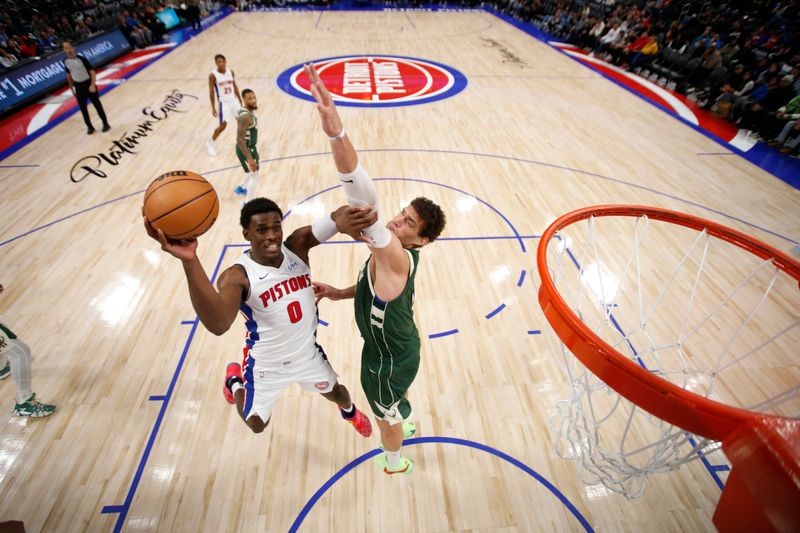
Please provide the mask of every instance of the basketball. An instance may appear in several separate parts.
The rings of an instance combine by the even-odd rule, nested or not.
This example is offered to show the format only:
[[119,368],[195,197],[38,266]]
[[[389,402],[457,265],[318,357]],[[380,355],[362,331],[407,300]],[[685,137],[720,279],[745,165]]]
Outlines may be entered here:
[[198,174],[190,171],[179,170],[163,174],[154,179],[146,190],[143,208],[144,215],[154,228],[162,230],[167,237],[173,239],[182,239],[198,237],[207,231],[214,224],[219,212],[219,201],[213,186],[204,178]]

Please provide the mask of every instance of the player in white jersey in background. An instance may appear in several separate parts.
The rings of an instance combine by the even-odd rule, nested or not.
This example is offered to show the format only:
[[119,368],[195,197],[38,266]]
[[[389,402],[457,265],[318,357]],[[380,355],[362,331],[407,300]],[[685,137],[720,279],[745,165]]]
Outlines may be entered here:
[[209,94],[213,117],[219,118],[219,124],[214,131],[211,138],[207,142],[208,155],[217,156],[217,151],[215,145],[215,141],[226,127],[228,122],[235,122],[237,113],[242,106],[242,101],[233,71],[227,68],[226,59],[224,55],[218,53],[215,57],[216,68],[209,76]]
[[215,335],[221,335],[230,329],[239,310],[245,317],[247,333],[243,368],[236,362],[227,366],[223,390],[227,401],[236,404],[237,411],[253,432],[260,433],[268,426],[274,402],[282,391],[296,381],[305,390],[316,391],[339,406],[341,415],[364,437],[371,436],[371,422],[351,401],[348,390],[340,384],[322,349],[316,342],[318,312],[310,277],[308,250],[333,236],[339,230],[354,236],[377,221],[376,210],[366,207],[344,206],[314,223],[297,229],[284,242],[281,210],[272,200],[257,198],[244,205],[240,217],[244,237],[252,245],[235,264],[222,272],[214,289],[196,254],[197,240],[168,241],[162,232],[145,223],[149,235],[161,243],[162,249],[181,260],[187,280],[192,304],[203,325]]

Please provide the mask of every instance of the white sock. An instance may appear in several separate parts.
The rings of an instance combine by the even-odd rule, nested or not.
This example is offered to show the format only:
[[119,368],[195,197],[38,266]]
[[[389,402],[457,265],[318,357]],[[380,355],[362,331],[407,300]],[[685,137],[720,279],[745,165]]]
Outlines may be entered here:
[[[357,206],[371,206],[377,209],[378,205],[377,195],[374,184],[366,170],[359,163],[353,172],[345,174],[339,173],[340,180],[349,204]],[[373,242],[373,247],[378,248],[382,248],[388,245],[391,240],[391,235],[380,215],[380,211],[378,211],[378,219],[376,223],[361,232],[371,238]]]
[[7,353],[8,359],[11,365],[11,374],[17,385],[17,403],[23,403],[31,398],[32,394],[31,385],[31,355],[30,348],[24,343],[17,339],[12,339],[10,342],[11,346]]
[[387,458],[387,464],[389,468],[394,469],[398,468],[401,464],[402,458],[401,449],[397,449],[399,450],[393,452],[385,449],[385,453]]
[[235,395],[236,391],[243,388],[243,384],[242,383],[237,381],[231,387],[231,391],[232,395]]
[[245,189],[247,190],[246,201],[250,202],[249,201],[256,197],[256,190],[258,182],[258,170],[257,170],[246,175],[244,185]]

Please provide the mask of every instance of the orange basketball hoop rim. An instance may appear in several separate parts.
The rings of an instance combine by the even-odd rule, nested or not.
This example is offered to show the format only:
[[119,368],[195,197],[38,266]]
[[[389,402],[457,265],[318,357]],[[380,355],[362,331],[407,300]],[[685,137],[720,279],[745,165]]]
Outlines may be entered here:
[[747,524],[773,531],[800,531],[800,437],[800,420],[761,413],[723,404],[688,391],[652,373],[616,350],[597,335],[576,315],[560,294],[550,274],[547,262],[548,243],[562,228],[592,217],[643,217],[695,229],[732,244],[773,264],[800,284],[800,263],[778,250],[739,231],[699,217],[661,208],[633,205],[602,205],[582,208],[561,216],[546,229],[540,240],[537,252],[537,266],[541,280],[538,298],[545,317],[567,348],[593,373],[619,394],[659,418],[697,435],[723,443],[723,450],[734,465],[713,520],[720,530],[739,530]]

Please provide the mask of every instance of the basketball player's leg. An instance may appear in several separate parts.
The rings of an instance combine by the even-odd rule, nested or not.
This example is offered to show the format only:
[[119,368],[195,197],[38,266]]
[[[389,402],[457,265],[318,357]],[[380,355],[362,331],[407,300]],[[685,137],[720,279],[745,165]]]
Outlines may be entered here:
[[[241,183],[235,188],[234,192],[238,195],[246,197],[245,202],[249,201],[255,197],[258,181],[259,168],[255,171],[251,171],[247,159],[237,144],[235,148],[236,155],[244,171],[244,177]],[[260,157],[257,151],[254,147],[252,150],[252,156],[256,161],[258,163]]]
[[240,388],[234,393],[234,397],[236,404],[237,411],[244,421],[247,426],[255,433],[260,433],[264,431],[268,425],[271,419],[271,415],[265,422],[261,417],[257,415],[252,415],[246,418],[244,413],[246,397],[244,388]]
[[278,395],[292,383],[291,379],[276,371],[259,368],[256,362],[250,357],[246,357],[244,371],[238,363],[231,363],[227,366],[224,387],[225,397],[228,402],[235,404],[237,412],[249,428],[255,433],[262,433],[268,425],[271,418],[271,412]]
[[16,337],[8,328],[0,324],[0,357],[7,358],[10,373],[17,385],[16,403],[13,412],[15,416],[38,417],[50,416],[57,408],[53,405],[45,404],[39,401],[32,390],[31,353],[30,348]]
[[246,190],[246,201],[249,201],[253,199],[257,196],[259,177],[260,167],[260,156],[256,147],[255,146],[250,149],[252,157],[256,161],[257,167],[255,171],[251,171],[248,178],[244,183],[244,187]]
[[223,102],[218,100],[217,107],[219,124],[212,133],[212,137],[207,142],[207,146],[208,152],[212,157],[217,155],[215,143],[216,140],[222,132],[226,129],[228,120],[232,120],[234,118],[227,116],[230,114],[228,109]]
[[228,119],[223,114],[227,115],[227,113],[224,113],[225,106],[220,106],[220,113],[219,111],[220,123],[215,129],[212,135],[212,141],[216,141],[219,136],[226,128]]
[[14,336],[11,338],[16,338],[12,332],[2,327],[0,323],[0,380],[3,380],[9,377],[11,373],[10,361],[8,360],[7,353],[10,348],[10,342],[9,335]]
[[394,452],[399,453],[404,439],[403,423],[394,423],[381,419],[377,419],[377,423],[379,428],[382,446],[386,452]]
[[416,375],[419,365],[419,352],[404,354],[396,354],[391,370],[381,363],[379,354],[374,353],[365,345],[362,351],[362,365],[361,380],[364,391],[377,421],[384,453],[376,458],[378,465],[386,474],[409,473],[413,470],[413,461],[401,454],[403,439],[412,436],[416,430],[412,422],[412,407],[407,398],[407,392]]
[[316,352],[314,358],[302,365],[297,371],[297,380],[303,390],[319,392],[325,398],[338,406],[342,418],[354,427],[358,433],[365,437],[369,437],[373,431],[369,420],[353,403],[348,389],[338,381],[338,377],[328,361],[321,346],[315,345]]

